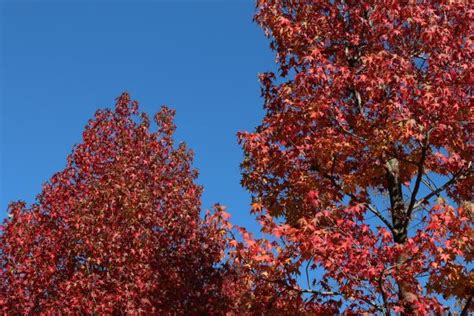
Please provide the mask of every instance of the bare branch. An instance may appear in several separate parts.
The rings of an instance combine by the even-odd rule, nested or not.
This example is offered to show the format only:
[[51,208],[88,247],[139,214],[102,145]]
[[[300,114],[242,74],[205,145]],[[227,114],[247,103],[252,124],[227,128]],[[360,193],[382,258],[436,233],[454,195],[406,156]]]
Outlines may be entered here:
[[375,208],[370,204],[364,203],[364,204],[369,210],[370,211],[380,219],[391,231],[393,231],[393,227],[387,219]]
[[407,213],[407,219],[409,222],[413,208],[416,202],[416,197],[418,193],[424,172],[424,165],[426,158],[426,154],[428,150],[429,146],[429,137],[430,131],[429,131],[422,146],[421,151],[421,155],[420,159],[418,163],[418,168],[417,177],[415,183],[415,184],[406,213]]
[[309,288],[311,288],[309,274],[309,268],[311,261],[311,259],[309,260],[308,261],[305,268],[306,275],[306,279],[308,287]]
[[309,289],[303,289],[293,288],[291,289],[302,293],[308,293],[313,295],[322,296],[332,296],[341,295],[343,294],[333,291],[320,291]]
[[469,173],[470,163],[466,172],[466,169],[462,168],[456,173],[452,176],[450,180],[448,181],[443,185],[437,189],[428,194],[427,195],[416,202],[413,207],[413,210],[415,210],[421,206],[423,204],[429,201],[433,196],[437,196],[438,195],[446,189],[457,181],[465,172]]
[[432,191],[436,190],[437,188],[434,186],[428,181],[424,179],[420,180]]

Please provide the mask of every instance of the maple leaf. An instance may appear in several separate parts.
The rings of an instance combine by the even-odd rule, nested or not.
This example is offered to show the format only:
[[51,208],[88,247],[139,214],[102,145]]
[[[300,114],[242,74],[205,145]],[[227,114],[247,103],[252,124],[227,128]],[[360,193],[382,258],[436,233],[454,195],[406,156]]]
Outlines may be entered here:
[[263,207],[263,205],[259,202],[253,202],[251,206],[251,211],[255,213],[258,213],[262,211]]

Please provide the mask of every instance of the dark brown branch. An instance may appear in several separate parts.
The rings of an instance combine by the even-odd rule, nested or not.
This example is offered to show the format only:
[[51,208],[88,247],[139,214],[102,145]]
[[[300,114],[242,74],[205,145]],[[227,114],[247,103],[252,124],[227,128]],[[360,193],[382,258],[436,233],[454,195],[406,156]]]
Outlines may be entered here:
[[397,243],[402,243],[405,241],[407,234],[407,226],[406,228],[407,221],[406,217],[405,206],[402,189],[400,177],[399,162],[397,158],[392,158],[386,162],[388,191],[389,191],[393,230],[392,231],[394,239]]
[[[387,219],[375,208],[370,204],[366,203],[363,203],[369,210],[370,211],[380,219],[391,231],[393,231],[393,227]],[[352,193],[351,195],[350,193],[351,198],[353,197]]]
[[[348,196],[353,200],[357,202],[362,204],[368,208],[368,210],[378,217],[391,231],[393,231],[393,227],[387,219],[373,206],[369,203],[365,201],[360,200],[358,197],[351,193],[347,193]],[[339,190],[344,191],[343,186],[339,183],[338,183],[336,179],[330,175],[320,172],[320,170],[318,166],[314,166],[315,169],[324,177],[330,180]]]
[[453,175],[449,181],[448,181],[443,185],[437,189],[428,194],[427,195],[416,202],[413,207],[413,210],[415,210],[428,201],[434,196],[437,196],[451,185],[455,183],[464,172],[469,173],[470,164],[467,171],[463,168]]
[[385,310],[385,315],[390,315],[390,311],[389,309],[385,291],[383,289],[383,277],[391,270],[402,267],[405,264],[415,259],[416,255],[414,256],[406,259],[398,262],[398,263],[388,267],[386,267],[382,270],[378,279],[379,287],[381,292]]
[[390,316],[390,311],[388,307],[387,301],[386,294],[383,288],[383,275],[385,271],[386,270],[383,270],[380,277],[379,278],[378,283],[382,298],[384,308],[384,312],[386,316]]
[[461,316],[467,316],[469,312],[470,307],[472,303],[473,296],[470,296],[467,300],[467,301],[460,315]]
[[418,193],[423,175],[424,173],[424,166],[426,158],[426,154],[428,150],[429,146],[429,135],[429,131],[422,146],[421,151],[421,155],[420,159],[418,163],[418,171],[413,192],[412,191],[410,202],[406,212],[407,214],[407,221],[411,220],[410,219],[413,208],[416,202],[416,197]]
[[433,186],[430,182],[425,179],[420,180],[423,181],[421,182],[425,184],[425,186],[426,186],[431,190],[433,191],[437,189],[437,188]]

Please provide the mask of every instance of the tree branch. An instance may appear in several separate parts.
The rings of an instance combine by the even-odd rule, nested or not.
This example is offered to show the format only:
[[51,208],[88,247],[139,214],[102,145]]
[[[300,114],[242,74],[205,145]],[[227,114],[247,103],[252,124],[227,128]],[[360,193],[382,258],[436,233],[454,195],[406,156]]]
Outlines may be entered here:
[[383,288],[383,278],[384,270],[383,270],[381,275],[379,278],[378,283],[382,298],[384,308],[384,312],[386,316],[390,316],[390,311],[388,307],[387,301],[386,294]]
[[433,186],[430,182],[425,179],[420,180],[431,190],[433,191],[437,189],[437,188]]
[[416,201],[416,197],[418,193],[420,186],[421,181],[424,173],[424,165],[426,158],[426,154],[428,150],[429,146],[429,137],[430,131],[428,131],[424,142],[421,149],[421,155],[420,159],[418,163],[418,168],[417,177],[415,183],[414,189],[411,195],[410,203],[409,204],[406,212],[407,216],[407,221],[409,221],[410,220],[412,211]]
[[472,302],[473,296],[470,296],[467,300],[467,301],[460,315],[461,316],[467,316],[469,312],[470,306]]
[[307,293],[319,296],[330,296],[341,295],[343,294],[333,291],[320,291],[309,289],[303,289],[293,288],[291,289],[302,293]]
[[[443,185],[437,189],[428,194],[427,195],[416,202],[413,207],[413,210],[415,210],[421,206],[422,204],[427,202],[431,198],[438,195],[443,191],[456,182],[459,178],[466,170],[462,167],[458,172],[453,175],[449,181],[448,181]],[[471,164],[470,163],[468,167],[469,169]]]
[[308,287],[309,288],[311,288],[309,274],[309,266],[311,262],[311,259],[309,260],[308,261],[305,268],[306,275],[306,279]]
[[[393,227],[387,219],[373,206],[369,203],[365,201],[360,200],[359,198],[352,193],[345,193],[352,199],[357,202],[362,204],[368,208],[368,210],[378,217],[391,231],[393,231]],[[340,190],[344,192],[343,187],[340,183],[338,183],[336,179],[330,175],[321,172],[319,166],[314,166],[319,173],[324,177],[330,180],[333,184],[335,186]]]
[[392,231],[394,239],[397,243],[404,243],[407,237],[407,228],[406,209],[403,194],[400,175],[400,170],[399,161],[396,157],[392,157],[387,161],[385,165],[387,173],[387,189],[389,193],[390,199],[390,207],[392,218],[393,231]]

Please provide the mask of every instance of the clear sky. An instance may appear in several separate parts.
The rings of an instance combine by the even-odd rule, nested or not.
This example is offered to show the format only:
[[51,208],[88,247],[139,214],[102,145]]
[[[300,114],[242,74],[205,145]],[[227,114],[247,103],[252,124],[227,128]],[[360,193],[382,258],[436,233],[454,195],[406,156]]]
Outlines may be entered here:
[[98,108],[114,106],[114,98],[125,90],[141,103],[141,109],[153,115],[163,103],[177,110],[177,140],[186,142],[195,152],[195,165],[200,171],[199,183],[204,185],[203,208],[210,208],[215,201],[226,205],[235,223],[254,230],[258,227],[249,216],[249,194],[240,187],[239,164],[242,158],[242,152],[236,140],[236,131],[251,130],[257,126],[263,114],[257,73],[275,69],[274,56],[262,31],[252,20],[254,9],[254,1],[169,1],[125,2],[97,1],[77,2],[63,1],[52,2],[40,1],[28,2],[21,0],[0,2],[1,53],[0,76],[1,132],[0,219],[5,218],[8,202],[21,199],[31,203],[41,190],[41,185],[54,173],[64,168],[67,156],[75,143],[81,142],[82,129]]

